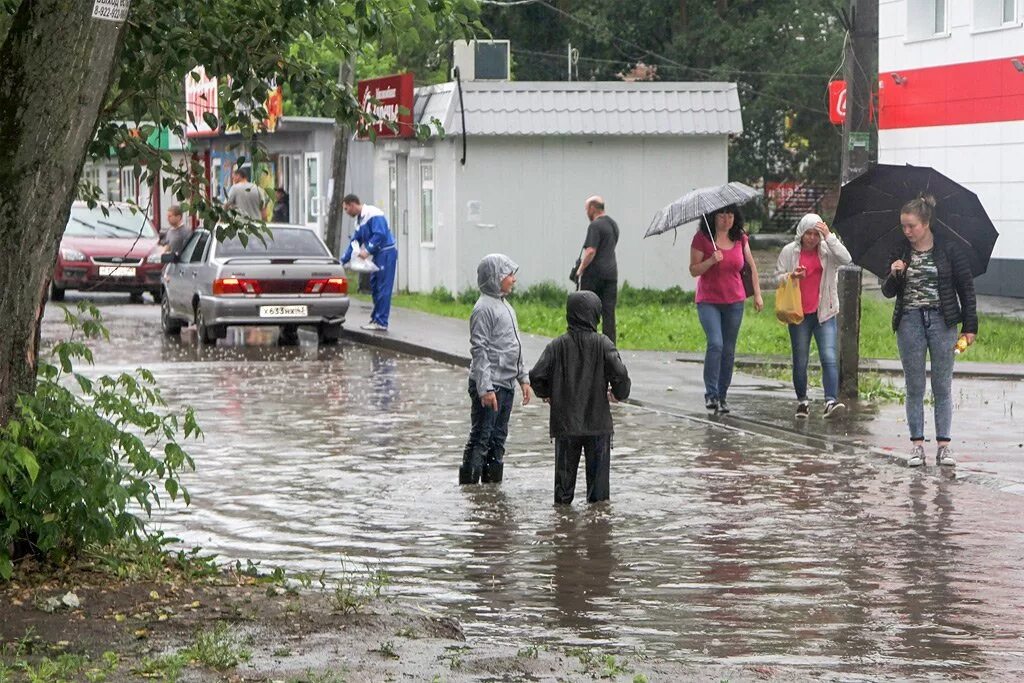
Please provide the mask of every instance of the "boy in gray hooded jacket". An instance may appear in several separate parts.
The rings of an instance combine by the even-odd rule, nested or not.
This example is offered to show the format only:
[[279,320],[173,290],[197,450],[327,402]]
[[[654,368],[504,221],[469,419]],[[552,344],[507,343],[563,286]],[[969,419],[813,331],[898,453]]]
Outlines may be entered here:
[[459,471],[459,484],[495,483],[502,481],[504,448],[513,401],[515,384],[519,384],[523,393],[523,405],[529,404],[531,396],[529,378],[524,365],[516,315],[513,309],[505,299],[515,284],[518,265],[502,254],[490,254],[482,259],[478,267],[478,284],[481,294],[474,307],[470,320],[471,363],[469,377],[469,391],[471,402],[471,430],[464,452],[463,463]]

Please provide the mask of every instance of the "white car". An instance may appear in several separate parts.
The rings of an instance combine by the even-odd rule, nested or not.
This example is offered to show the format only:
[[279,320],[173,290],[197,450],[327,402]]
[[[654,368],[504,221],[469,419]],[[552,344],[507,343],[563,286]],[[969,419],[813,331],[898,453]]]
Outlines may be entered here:
[[278,326],[283,344],[297,341],[297,327],[303,325],[316,326],[321,342],[332,343],[338,339],[349,307],[348,284],[343,267],[315,232],[305,227],[282,224],[269,224],[272,235],[264,241],[250,236],[245,245],[238,237],[218,242],[209,230],[197,230],[192,234],[178,258],[170,254],[164,255],[161,321],[163,330],[168,335],[178,334],[183,326],[195,323],[201,344],[214,344],[226,335],[226,327],[234,325]]

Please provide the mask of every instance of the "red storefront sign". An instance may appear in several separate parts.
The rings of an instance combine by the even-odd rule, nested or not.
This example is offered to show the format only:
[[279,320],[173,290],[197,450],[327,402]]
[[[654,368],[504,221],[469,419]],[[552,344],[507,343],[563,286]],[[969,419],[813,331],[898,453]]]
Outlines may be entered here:
[[[404,138],[413,137],[415,133],[413,118],[414,94],[414,79],[412,73],[405,73],[380,78],[364,80],[358,83],[358,97],[361,108],[366,112],[373,114],[378,120],[371,126],[377,137],[394,138]],[[365,139],[370,137],[370,129],[360,124],[359,137]]]
[[1024,55],[1021,56],[917,69],[899,70],[880,74],[879,89],[880,108],[879,129],[892,129],[1016,121],[1024,121]]
[[845,121],[847,105],[847,93],[846,82],[842,80],[829,82],[828,90],[829,94],[829,119],[832,124],[837,125],[842,125]]

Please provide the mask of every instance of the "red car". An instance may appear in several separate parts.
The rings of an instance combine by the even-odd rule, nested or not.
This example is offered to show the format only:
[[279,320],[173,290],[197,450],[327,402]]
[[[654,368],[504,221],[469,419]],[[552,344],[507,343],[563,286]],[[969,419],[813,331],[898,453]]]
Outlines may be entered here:
[[132,302],[141,302],[143,293],[149,291],[157,301],[160,296],[163,247],[158,245],[158,235],[142,212],[133,213],[127,205],[113,204],[106,207],[107,214],[98,206],[91,209],[83,202],[74,202],[64,235],[63,235],[49,292],[51,300],[62,301],[66,290],[113,292],[128,292]]

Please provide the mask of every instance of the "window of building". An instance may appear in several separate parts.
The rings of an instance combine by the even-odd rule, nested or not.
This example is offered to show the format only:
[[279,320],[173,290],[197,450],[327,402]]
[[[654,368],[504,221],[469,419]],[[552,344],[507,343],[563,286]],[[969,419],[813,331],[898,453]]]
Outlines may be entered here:
[[907,0],[907,40],[919,40],[947,34],[947,0]]
[[981,30],[997,28],[1007,24],[1013,24],[1017,22],[1017,0],[974,0],[974,30]]
[[421,243],[434,243],[434,189],[433,168],[433,164],[421,164],[420,168],[421,180]]
[[388,166],[389,180],[389,211],[388,220],[393,233],[399,234],[398,217],[398,178],[397,165],[395,161],[391,161]]
[[106,173],[105,196],[108,201],[118,202],[122,201],[122,195],[120,181],[120,172],[118,168],[107,166]]

